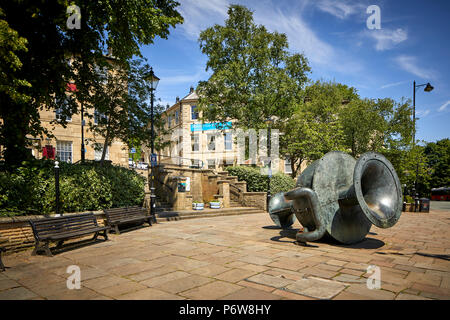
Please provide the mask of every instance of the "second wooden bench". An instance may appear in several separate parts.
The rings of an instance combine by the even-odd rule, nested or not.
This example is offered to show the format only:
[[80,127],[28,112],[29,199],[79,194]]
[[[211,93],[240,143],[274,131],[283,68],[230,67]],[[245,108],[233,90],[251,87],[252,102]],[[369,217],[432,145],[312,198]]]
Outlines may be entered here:
[[151,220],[153,219],[147,213],[147,209],[142,207],[134,206],[130,207],[116,208],[109,209],[105,209],[104,212],[106,217],[107,225],[112,229],[114,229],[116,234],[120,234],[118,226],[124,224],[135,222],[147,222],[151,227],[152,223]]

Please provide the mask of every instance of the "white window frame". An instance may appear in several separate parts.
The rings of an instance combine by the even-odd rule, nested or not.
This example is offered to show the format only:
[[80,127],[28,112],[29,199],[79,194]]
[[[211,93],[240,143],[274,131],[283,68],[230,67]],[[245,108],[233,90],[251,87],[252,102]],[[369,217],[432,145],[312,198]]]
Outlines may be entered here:
[[[62,112],[62,108],[58,106],[60,102],[56,99],[55,98],[55,103],[58,107],[55,110],[55,118],[58,122],[62,120],[61,117]],[[73,117],[69,116],[65,118],[67,122],[71,122]],[[67,103],[69,99],[69,98],[67,95],[65,99],[64,98],[64,103]]]
[[[231,151],[233,148],[232,133],[230,132],[225,132],[224,135],[224,150],[229,151]],[[227,136],[229,136],[229,140],[227,140]],[[229,148],[227,148],[227,146],[228,144]]]
[[[58,140],[57,143],[56,151],[56,155],[60,162],[61,161],[72,163],[73,161],[73,142],[71,141],[62,141]],[[70,150],[69,152],[67,147],[70,145]]]
[[215,169],[216,167],[216,160],[214,159],[208,159],[207,162],[208,169]]
[[107,116],[104,114],[100,112],[96,109],[94,111],[94,124],[98,125],[98,120],[101,118],[107,119]]
[[[191,150],[192,152],[196,152],[200,151],[200,135],[198,134],[191,134]],[[197,150],[193,150],[195,149],[194,146],[197,146]]]
[[[103,150],[103,144],[99,145],[101,146],[98,146],[102,148],[100,149],[94,147],[94,160],[96,161],[100,161],[101,159],[102,154]],[[107,146],[105,157],[105,160],[109,160],[109,146]]]
[[[284,172],[287,174],[291,174],[292,172],[290,159],[289,158],[285,158],[284,165]],[[287,169],[289,170],[286,170]]]
[[[191,120],[198,120],[199,116],[199,112],[197,111],[193,111],[196,110],[197,110],[197,105],[192,105],[191,108]],[[196,114],[196,117],[193,117],[194,114]]]
[[[216,149],[216,138],[217,134],[212,133],[208,133],[207,136],[207,150],[210,151],[215,151]],[[212,149],[211,147],[212,145]]]

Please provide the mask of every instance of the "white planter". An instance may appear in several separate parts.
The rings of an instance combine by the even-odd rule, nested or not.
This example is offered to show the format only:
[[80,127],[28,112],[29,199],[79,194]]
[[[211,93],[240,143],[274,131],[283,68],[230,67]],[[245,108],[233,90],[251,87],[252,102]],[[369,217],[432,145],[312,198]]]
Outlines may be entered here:
[[192,203],[192,208],[195,210],[203,210],[204,208],[204,203]]
[[220,202],[210,202],[210,208],[213,209],[220,209]]

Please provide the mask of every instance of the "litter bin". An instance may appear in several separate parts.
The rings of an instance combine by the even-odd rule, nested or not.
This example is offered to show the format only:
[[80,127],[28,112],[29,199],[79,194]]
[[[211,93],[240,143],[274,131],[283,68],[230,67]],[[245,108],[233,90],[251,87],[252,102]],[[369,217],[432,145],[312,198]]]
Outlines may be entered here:
[[419,212],[429,212],[430,206],[430,200],[427,198],[420,198],[419,200],[420,204],[419,208]]

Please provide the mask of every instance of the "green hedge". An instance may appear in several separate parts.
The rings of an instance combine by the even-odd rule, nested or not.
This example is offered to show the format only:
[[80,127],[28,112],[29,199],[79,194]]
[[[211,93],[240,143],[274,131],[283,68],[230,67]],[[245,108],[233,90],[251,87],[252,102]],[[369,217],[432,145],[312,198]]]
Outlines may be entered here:
[[[130,169],[108,164],[101,166],[97,163],[92,162],[83,164],[76,164],[60,163],[60,202],[62,212],[76,212],[134,205],[142,205],[144,197],[144,190],[145,178]],[[35,214],[47,214],[55,212],[55,178],[53,161],[34,161],[27,163],[12,172],[0,171],[0,216]]]
[[[250,192],[267,192],[268,176],[261,173],[261,168],[253,167],[237,166],[224,168],[233,176],[237,176],[239,181],[247,181],[247,190]],[[270,183],[271,195],[280,192],[285,192],[291,190],[295,187],[295,181],[291,177],[286,175],[282,173],[277,173],[272,176]]]

